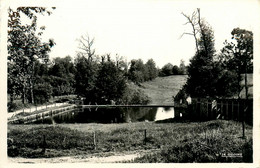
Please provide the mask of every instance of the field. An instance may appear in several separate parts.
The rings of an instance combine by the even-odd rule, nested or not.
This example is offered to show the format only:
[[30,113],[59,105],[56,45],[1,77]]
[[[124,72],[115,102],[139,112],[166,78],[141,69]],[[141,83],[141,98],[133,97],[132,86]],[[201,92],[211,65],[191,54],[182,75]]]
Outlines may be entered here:
[[155,79],[152,81],[150,81],[142,83],[142,85],[141,89],[150,97],[152,101],[150,104],[163,105],[171,105],[173,104],[173,100],[172,96],[175,96],[182,87],[186,82],[187,78],[187,75],[172,75],[174,76],[160,77],[159,77]]
[[[8,147],[8,155],[14,157],[32,158],[40,158],[67,157],[73,158],[77,157],[82,159],[92,157],[103,158],[115,155],[124,156],[128,154],[137,154],[132,160],[125,160],[122,162],[144,162],[148,163],[153,162],[244,162],[252,162],[252,127],[246,124],[246,139],[240,138],[242,134],[241,127],[241,123],[230,121],[216,120],[205,122],[191,122],[185,123],[175,122],[167,123],[145,122],[118,124],[70,124],[48,125],[8,125],[8,136],[9,140]],[[224,157],[224,154],[238,154],[238,157]],[[47,149],[43,153],[43,148]],[[146,139],[145,136],[145,129],[146,131]],[[43,137],[45,135],[45,142]]]
[[[199,163],[210,162],[252,162],[252,126],[246,125],[245,139],[241,139],[242,133],[242,124],[238,122],[234,121],[217,120],[202,122],[178,121],[171,119],[163,122],[145,122],[114,124],[58,124],[48,125],[44,124],[32,125],[8,125],[8,152],[9,158],[14,162],[45,162],[64,162],[65,159],[68,162],[88,162],[92,159],[94,163],[102,161],[102,162],[153,163],[191,163],[195,162]],[[139,88],[143,90],[152,100],[151,104],[161,104],[168,105],[173,103],[172,98],[186,82],[187,76],[170,76],[166,77],[159,77],[152,81],[143,83]],[[252,76],[249,76],[249,83],[252,88]]]

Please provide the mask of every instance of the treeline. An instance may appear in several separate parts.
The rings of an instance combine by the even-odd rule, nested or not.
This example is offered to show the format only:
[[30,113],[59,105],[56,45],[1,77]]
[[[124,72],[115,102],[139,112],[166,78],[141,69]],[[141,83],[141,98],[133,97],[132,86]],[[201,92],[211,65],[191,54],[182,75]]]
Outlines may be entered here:
[[187,73],[187,66],[185,66],[184,60],[181,60],[179,67],[177,65],[173,65],[170,63],[169,63],[165,65],[160,69],[159,70],[159,76],[163,76],[178,75],[186,75]]
[[[55,8],[49,9],[41,7],[20,7],[15,10],[9,9],[8,30],[8,93],[9,101],[8,105],[9,109],[15,109],[17,99],[21,99],[23,106],[27,104],[42,104],[47,102],[53,97],[75,94],[83,98],[87,104],[140,104],[147,104],[150,100],[146,94],[136,87],[132,87],[132,83],[139,84],[145,81],[152,80],[157,77],[158,73],[155,62],[151,59],[145,63],[141,60],[133,60],[129,63],[122,57],[116,55],[115,59],[111,58],[110,54],[100,56],[96,54],[93,47],[94,39],[89,38],[89,36],[83,36],[78,39],[80,50],[75,58],[68,56],[64,58],[57,57],[51,60],[48,54],[56,44],[51,38],[48,42],[42,42],[41,36],[45,27],[37,28],[37,14],[46,14],[50,15]],[[24,15],[31,21],[26,24],[22,24],[21,15]]]
[[109,104],[113,103],[118,104],[146,104],[150,102],[150,99],[140,89],[136,89],[130,86],[129,83],[139,84],[145,81],[152,80],[157,77],[158,73],[155,62],[151,58],[144,64],[141,59],[135,60],[131,60],[130,63],[126,62],[124,58],[117,55],[114,61],[109,53],[100,57],[96,55],[92,46],[94,39],[90,40],[87,36],[86,41],[82,40],[81,43],[85,43],[87,45],[91,44],[89,47],[89,52],[79,52],[74,60],[70,55],[63,58],[57,57],[51,60],[49,59],[36,59],[32,64],[32,71],[28,71],[28,76],[30,76],[32,80],[28,80],[25,84],[20,81],[16,81],[15,86],[12,76],[14,76],[13,72],[14,70],[10,63],[8,75],[8,93],[10,97],[11,103],[17,98],[21,97],[25,103],[36,104],[42,104],[49,101],[51,97],[75,94],[84,98],[86,104]]

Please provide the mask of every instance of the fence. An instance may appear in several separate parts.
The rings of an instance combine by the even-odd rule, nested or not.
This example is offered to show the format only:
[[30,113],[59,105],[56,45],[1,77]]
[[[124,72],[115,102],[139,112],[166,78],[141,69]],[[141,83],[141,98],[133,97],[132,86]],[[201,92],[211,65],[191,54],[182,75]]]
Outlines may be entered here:
[[190,107],[188,107],[188,112],[190,116],[194,119],[205,120],[217,119],[222,119],[240,121],[244,121],[251,125],[253,124],[253,99],[245,100],[247,99],[216,99],[196,98],[192,98],[192,103]]

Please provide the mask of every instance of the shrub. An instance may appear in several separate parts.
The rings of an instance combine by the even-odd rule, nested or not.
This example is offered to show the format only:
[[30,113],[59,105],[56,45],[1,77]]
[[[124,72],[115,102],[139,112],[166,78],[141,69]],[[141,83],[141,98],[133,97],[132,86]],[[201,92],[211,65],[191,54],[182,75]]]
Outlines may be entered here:
[[26,107],[30,107],[30,104],[25,103],[23,106],[23,103],[20,101],[16,101],[18,102],[8,102],[7,107],[8,105],[8,112],[13,112],[17,110],[24,108],[22,107],[28,108]]

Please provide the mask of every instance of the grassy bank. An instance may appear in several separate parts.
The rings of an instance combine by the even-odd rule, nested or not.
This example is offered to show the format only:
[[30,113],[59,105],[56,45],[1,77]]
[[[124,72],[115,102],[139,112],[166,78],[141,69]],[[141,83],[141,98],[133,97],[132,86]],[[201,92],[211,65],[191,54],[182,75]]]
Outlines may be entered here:
[[[252,127],[246,125],[246,132],[247,140],[241,139],[241,124],[231,121],[211,121],[199,123],[197,122],[187,123],[162,123],[146,122],[118,124],[71,124],[49,125],[8,125],[8,139],[9,137],[8,150],[9,156],[34,157],[45,157],[68,156],[95,154],[102,156],[107,155],[112,152],[117,152],[149,150],[153,151],[133,161],[134,162],[242,162],[251,161],[252,157]],[[243,157],[223,157],[223,153],[228,153],[243,154]],[[44,138],[45,135],[46,151],[42,153]],[[144,130],[146,130],[146,139],[144,142]]]
[[166,105],[173,104],[173,101],[172,96],[175,96],[182,87],[186,82],[187,78],[187,75],[174,75],[172,76],[162,77],[158,77],[155,79],[154,80],[142,83],[143,88],[142,86],[140,89],[142,89],[151,99],[152,100],[150,104],[155,104]]

